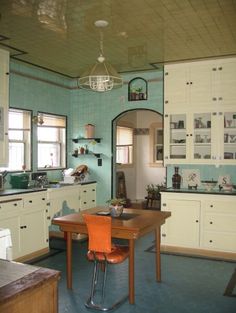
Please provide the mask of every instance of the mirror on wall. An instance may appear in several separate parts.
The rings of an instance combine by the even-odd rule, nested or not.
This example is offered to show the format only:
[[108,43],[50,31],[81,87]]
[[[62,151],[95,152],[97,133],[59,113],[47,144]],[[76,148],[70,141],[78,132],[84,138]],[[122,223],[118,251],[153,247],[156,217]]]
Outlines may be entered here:
[[112,191],[113,196],[124,197],[128,200],[129,205],[145,202],[146,192],[146,188],[148,184],[161,184],[165,182],[166,171],[163,165],[163,118],[162,114],[151,110],[138,109],[124,112],[115,119],[113,121],[113,193]]

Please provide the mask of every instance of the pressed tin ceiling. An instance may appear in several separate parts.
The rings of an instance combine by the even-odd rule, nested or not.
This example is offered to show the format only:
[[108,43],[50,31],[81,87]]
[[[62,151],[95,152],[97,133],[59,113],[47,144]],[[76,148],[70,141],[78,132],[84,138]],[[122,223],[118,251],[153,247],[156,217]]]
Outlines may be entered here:
[[107,20],[110,24],[103,30],[104,38],[104,54],[107,60],[120,72],[151,70],[166,62],[236,55],[236,0],[0,0],[0,48],[9,49],[12,58],[26,62],[72,77],[79,77],[83,71],[96,61],[99,53],[99,30],[93,25],[96,20]]

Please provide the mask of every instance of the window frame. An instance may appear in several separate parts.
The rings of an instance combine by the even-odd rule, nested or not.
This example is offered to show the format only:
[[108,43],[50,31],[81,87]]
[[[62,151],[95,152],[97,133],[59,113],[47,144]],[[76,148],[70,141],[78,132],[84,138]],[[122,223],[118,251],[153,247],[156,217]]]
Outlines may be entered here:
[[[36,139],[37,151],[36,166],[37,170],[58,170],[65,169],[67,165],[67,140],[68,122],[67,124],[68,119],[67,115],[63,115],[61,114],[38,111],[37,114],[38,119],[37,117],[38,124],[37,122]],[[57,141],[42,141],[44,140],[39,141],[38,138],[38,127],[58,128],[59,133],[59,129],[61,128],[65,129],[64,136],[65,138],[63,150],[60,148],[60,161],[60,166],[50,167],[39,167],[38,161],[39,145],[40,144],[52,144],[59,143],[60,146],[62,142],[60,137],[59,139],[61,140]],[[43,119],[43,116],[54,117],[59,119],[60,117],[64,119],[65,123],[65,127],[49,126],[43,126],[43,124],[40,125],[40,120]],[[61,164],[62,161],[64,158],[64,164]],[[62,154],[63,152],[64,156]]]
[[[11,140],[9,137],[9,133],[10,131],[19,130],[18,128],[14,129],[15,128],[10,128],[8,124],[8,142],[10,145],[10,142],[17,143],[22,142],[24,145],[24,164],[27,164],[28,166],[26,169],[26,171],[32,171],[33,165],[32,149],[33,145],[33,128],[32,121],[33,111],[29,109],[20,108],[16,107],[9,107],[8,112],[8,119],[9,117],[10,111],[18,111],[22,113],[27,112],[29,113],[29,141],[25,146],[24,139],[21,141],[15,140]],[[8,172],[14,173],[15,172],[23,171],[23,169],[21,168],[12,170],[8,168]],[[23,128],[22,131],[27,130],[26,128]],[[26,157],[29,160],[27,161],[26,162]],[[23,132],[23,136],[24,138],[24,134]]]
[[[130,125],[124,124],[118,124],[120,125],[116,125],[116,165],[118,168],[122,168],[127,167],[125,168],[132,167],[135,165],[135,148],[134,131],[134,127]],[[118,127],[123,128],[127,128],[132,129],[132,145],[117,145],[117,129]],[[123,147],[131,146],[132,148],[132,162],[130,163],[118,163],[117,160],[117,148],[118,146]]]

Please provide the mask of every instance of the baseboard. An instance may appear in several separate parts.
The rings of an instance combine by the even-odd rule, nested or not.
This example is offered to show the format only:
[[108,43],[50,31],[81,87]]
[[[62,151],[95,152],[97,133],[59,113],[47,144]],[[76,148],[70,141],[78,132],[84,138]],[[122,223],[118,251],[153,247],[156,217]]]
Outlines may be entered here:
[[161,252],[167,252],[171,253],[182,254],[192,256],[206,257],[208,258],[224,260],[231,261],[236,261],[236,253],[226,252],[217,251],[201,249],[194,248],[180,247],[173,246],[161,245]]

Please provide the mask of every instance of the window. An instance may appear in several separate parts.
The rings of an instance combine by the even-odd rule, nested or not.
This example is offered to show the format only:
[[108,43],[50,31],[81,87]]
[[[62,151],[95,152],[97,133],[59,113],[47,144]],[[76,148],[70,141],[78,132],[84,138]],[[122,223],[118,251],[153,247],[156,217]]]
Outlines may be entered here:
[[66,165],[66,123],[67,121],[65,116],[55,115],[43,113],[38,112],[38,125],[37,129],[38,147],[38,168],[64,168]]
[[8,170],[12,171],[21,170],[24,164],[26,170],[31,170],[31,118],[32,114],[31,111],[17,109],[9,109],[9,165]]
[[132,164],[133,162],[133,129],[128,127],[125,127],[117,126],[116,131],[116,158],[116,162],[122,164]]
[[155,162],[162,162],[163,160],[163,129],[161,128],[156,128],[155,139],[155,154],[154,158]]

